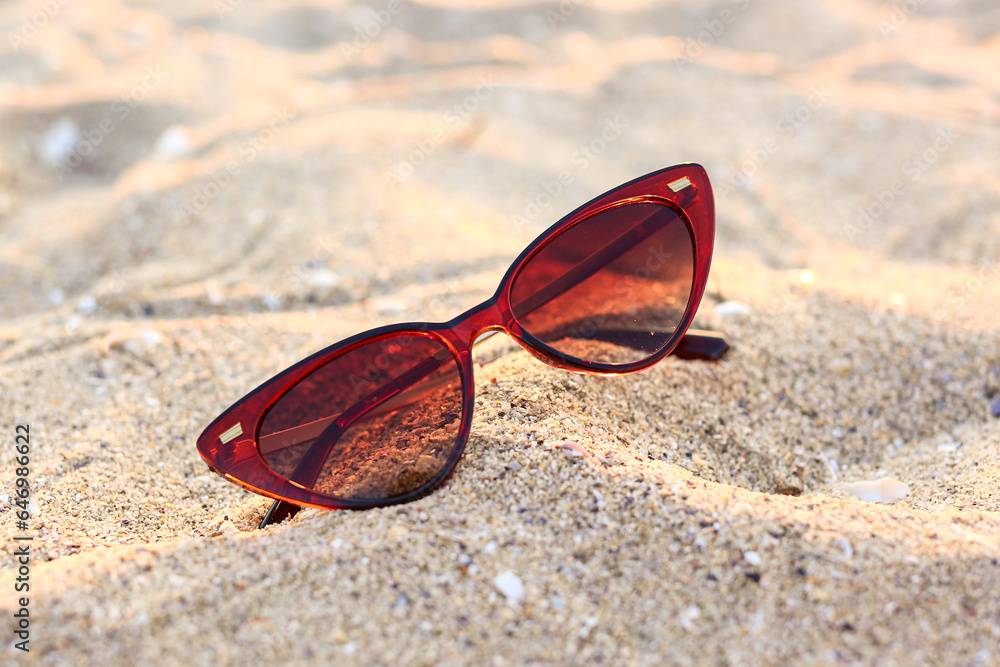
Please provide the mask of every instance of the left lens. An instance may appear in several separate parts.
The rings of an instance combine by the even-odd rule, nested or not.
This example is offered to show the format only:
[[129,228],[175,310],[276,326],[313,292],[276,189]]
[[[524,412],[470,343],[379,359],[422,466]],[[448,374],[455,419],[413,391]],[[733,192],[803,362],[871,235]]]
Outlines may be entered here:
[[552,350],[580,361],[616,365],[633,363],[650,357],[663,348],[674,335],[686,310],[694,278],[694,242],[687,224],[670,206],[652,202],[639,202],[617,206],[592,215],[558,234],[531,256],[513,280],[510,295],[512,312],[524,330]]
[[423,490],[442,478],[459,454],[463,401],[463,387],[458,359],[441,340],[427,335],[406,332],[381,336],[343,352],[304,377],[279,398],[264,417],[258,436],[258,450],[269,466],[280,475],[305,488],[342,500],[380,501],[397,499]]

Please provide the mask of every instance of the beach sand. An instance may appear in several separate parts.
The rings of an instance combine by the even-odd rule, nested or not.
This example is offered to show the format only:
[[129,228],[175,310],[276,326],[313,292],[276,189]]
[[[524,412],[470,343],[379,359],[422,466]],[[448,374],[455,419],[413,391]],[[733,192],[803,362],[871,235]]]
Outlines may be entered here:
[[[1000,424],[990,406],[1000,399],[1000,11],[993,2],[557,2],[242,3],[126,3],[102,0],[84,3],[9,2],[0,7],[0,422],[4,446],[0,468],[2,663],[47,665],[108,664],[260,665],[769,664],[1000,665]],[[718,245],[697,325],[725,332],[733,348],[721,363],[666,361],[640,374],[606,379],[548,369],[503,336],[477,348],[476,413],[464,458],[445,486],[415,503],[361,512],[308,510],[263,532],[253,528],[270,503],[210,473],[194,447],[198,434],[219,413],[276,372],[337,340],[384,323],[446,320],[490,297],[511,260],[544,228],[583,202],[639,175],[688,160],[705,165],[715,185]],[[30,541],[30,653],[14,650],[16,549]],[[15,522],[15,427],[30,424],[31,519],[26,533]],[[910,495],[887,504],[860,501],[840,485],[884,478],[900,480]]]

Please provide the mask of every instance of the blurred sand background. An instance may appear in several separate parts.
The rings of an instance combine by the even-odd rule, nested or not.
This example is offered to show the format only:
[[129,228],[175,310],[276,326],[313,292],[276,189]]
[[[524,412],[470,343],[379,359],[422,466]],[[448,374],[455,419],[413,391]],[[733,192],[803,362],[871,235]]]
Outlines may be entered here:
[[[31,424],[32,542],[31,654],[14,651],[5,628],[1,661],[7,664],[720,664],[1000,665],[1000,421],[989,414],[1000,393],[1000,167],[1000,9],[993,0],[653,2],[250,2],[50,2],[0,3],[0,492],[3,628],[14,611],[14,426]],[[264,532],[251,530],[268,503],[208,472],[193,445],[202,428],[240,396],[294,361],[357,331],[397,321],[448,319],[490,295],[510,261],[538,232],[589,198],[649,171],[687,160],[705,165],[716,187],[717,253],[700,321],[729,335],[733,352],[718,365],[668,360],[648,372],[609,380],[546,369],[514,345],[491,340],[477,369],[477,413],[465,458],[446,486],[417,503],[363,513],[309,511]],[[895,503],[864,503],[836,485],[884,477],[904,481],[911,495]],[[553,187],[564,170],[572,184]]]

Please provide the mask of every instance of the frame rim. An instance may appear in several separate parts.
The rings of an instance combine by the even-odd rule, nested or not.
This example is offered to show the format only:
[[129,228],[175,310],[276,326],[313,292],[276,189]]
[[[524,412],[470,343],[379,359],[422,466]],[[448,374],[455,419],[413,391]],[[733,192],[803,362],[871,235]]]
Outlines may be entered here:
[[[413,501],[427,495],[444,484],[456,468],[468,442],[475,404],[475,381],[471,350],[477,336],[488,330],[504,331],[534,357],[558,369],[597,375],[619,375],[641,371],[661,361],[676,347],[694,319],[706,289],[714,246],[715,225],[713,192],[706,170],[697,163],[685,163],[658,170],[629,181],[590,200],[545,229],[513,260],[492,297],[444,323],[414,322],[391,324],[360,332],[317,351],[266,380],[229,407],[211,422],[197,439],[197,449],[210,469],[241,487],[268,498],[324,509],[368,509]],[[271,468],[260,453],[258,444],[261,425],[275,403],[309,374],[332,359],[379,338],[407,333],[434,338],[445,345],[457,362],[462,383],[462,420],[453,453],[439,474],[419,488],[404,495],[386,499],[354,500],[321,494],[289,481]],[[648,201],[669,206],[687,225],[693,242],[693,277],[689,301],[673,335],[658,352],[630,364],[577,364],[574,358],[556,352],[524,330],[510,309],[510,287],[526,263],[557,235],[598,212],[633,202],[629,200]],[[241,433],[225,442],[221,438],[236,427],[222,428],[234,420]],[[670,186],[687,178],[688,183],[676,191]]]

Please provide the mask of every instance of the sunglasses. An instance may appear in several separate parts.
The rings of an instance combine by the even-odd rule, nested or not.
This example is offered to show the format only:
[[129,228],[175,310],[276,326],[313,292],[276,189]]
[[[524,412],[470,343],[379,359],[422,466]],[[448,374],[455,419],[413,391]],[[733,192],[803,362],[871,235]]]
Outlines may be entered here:
[[657,171],[620,186],[588,202],[546,230],[514,261],[493,297],[446,323],[405,323],[376,328],[341,341],[286,369],[248,394],[211,423],[197,440],[197,448],[211,469],[232,482],[275,501],[260,527],[281,521],[304,506],[332,509],[364,509],[411,501],[438,487],[458,464],[469,435],[475,401],[472,347],[493,333],[504,331],[540,361],[563,370],[612,376],[643,370],[670,354],[686,359],[718,360],[730,348],[721,335],[706,331],[688,331],[706,287],[714,245],[714,201],[707,174],[699,164],[684,164]]

